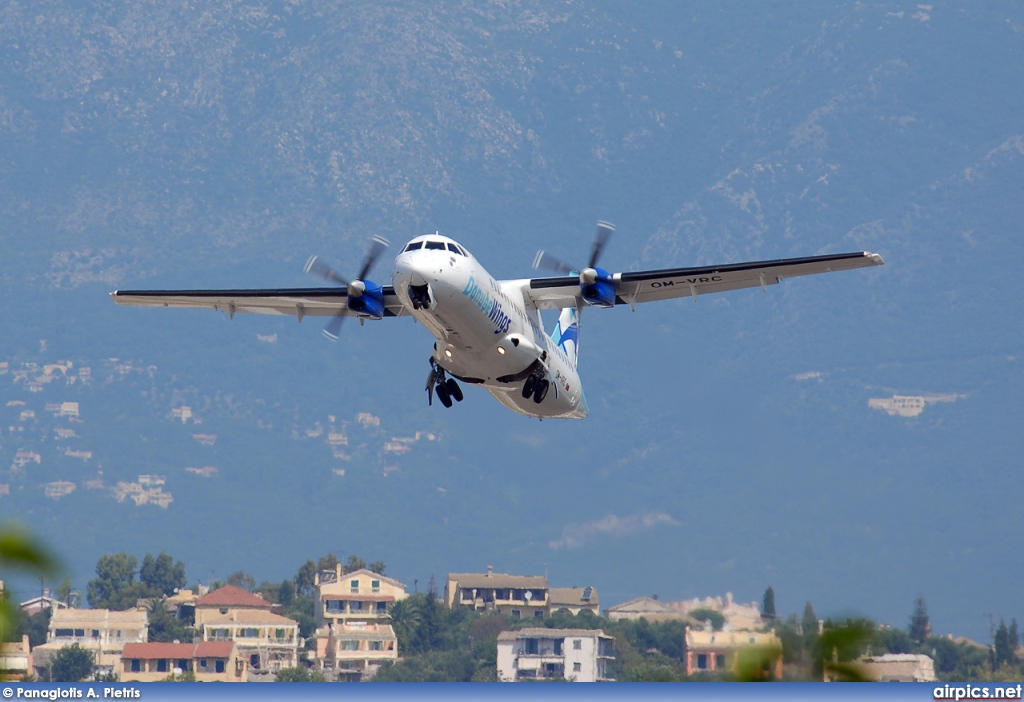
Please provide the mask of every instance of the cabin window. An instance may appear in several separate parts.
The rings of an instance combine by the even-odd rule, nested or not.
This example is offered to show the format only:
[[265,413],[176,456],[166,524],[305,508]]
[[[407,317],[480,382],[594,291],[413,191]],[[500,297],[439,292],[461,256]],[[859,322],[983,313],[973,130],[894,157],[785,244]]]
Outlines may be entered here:
[[425,249],[430,250],[445,250],[445,243],[440,241],[426,241],[425,244]]
[[405,249],[406,252],[421,249],[424,242],[420,241],[409,243]]

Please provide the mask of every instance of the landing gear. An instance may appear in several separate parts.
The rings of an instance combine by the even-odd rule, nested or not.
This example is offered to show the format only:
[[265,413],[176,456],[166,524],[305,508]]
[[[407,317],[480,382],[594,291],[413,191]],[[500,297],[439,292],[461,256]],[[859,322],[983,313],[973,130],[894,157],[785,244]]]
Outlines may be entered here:
[[449,409],[454,402],[461,402],[464,396],[460,387],[454,378],[447,378],[444,369],[439,366],[432,356],[430,360],[431,369],[425,388],[428,394],[428,405],[432,405],[433,394],[436,392],[438,398],[442,405]]
[[428,285],[409,285],[408,292],[414,310],[423,309],[429,309],[431,304],[431,299]]
[[530,375],[525,381],[522,390],[522,396],[529,399],[532,395],[535,404],[540,404],[546,396],[550,386],[550,382],[541,376],[535,375]]

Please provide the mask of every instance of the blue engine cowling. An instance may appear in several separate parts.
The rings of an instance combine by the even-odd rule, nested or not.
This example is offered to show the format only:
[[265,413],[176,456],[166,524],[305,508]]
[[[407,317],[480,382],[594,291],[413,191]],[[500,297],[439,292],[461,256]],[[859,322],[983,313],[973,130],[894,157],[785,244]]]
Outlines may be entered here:
[[611,273],[604,269],[595,267],[583,271],[580,275],[580,283],[581,293],[584,299],[589,305],[606,308],[616,306],[616,294],[614,281]]
[[356,296],[349,295],[348,302],[348,307],[355,312],[361,317],[366,317],[376,319],[381,319],[385,312],[385,306],[383,298],[383,287],[368,280],[364,280],[365,289],[360,296]]

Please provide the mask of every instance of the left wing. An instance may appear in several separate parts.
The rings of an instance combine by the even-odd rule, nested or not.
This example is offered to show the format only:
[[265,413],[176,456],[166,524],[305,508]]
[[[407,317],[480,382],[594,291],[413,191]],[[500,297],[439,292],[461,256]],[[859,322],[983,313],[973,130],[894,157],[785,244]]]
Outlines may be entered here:
[[[260,289],[244,290],[135,290],[115,291],[109,294],[118,305],[162,307],[201,308],[224,311],[233,317],[235,313],[277,314],[297,317],[299,321],[306,316],[358,316],[357,312],[348,308],[348,296],[345,288],[325,288]],[[383,286],[382,291],[385,308],[384,316],[388,318],[408,314],[396,295],[392,286]]]
[[[789,277],[859,268],[885,264],[880,255],[868,252],[850,253],[689,268],[667,269],[619,273],[613,275],[616,294],[616,304],[635,304],[688,296],[696,301],[699,295],[753,287],[763,287],[776,284]],[[524,295],[537,309],[546,309],[570,307],[584,304],[578,276],[532,278],[523,288]]]

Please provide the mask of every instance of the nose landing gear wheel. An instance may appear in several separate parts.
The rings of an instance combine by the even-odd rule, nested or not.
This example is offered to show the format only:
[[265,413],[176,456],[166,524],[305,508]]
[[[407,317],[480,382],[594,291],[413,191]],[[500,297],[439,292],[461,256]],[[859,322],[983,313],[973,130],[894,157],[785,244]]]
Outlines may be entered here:
[[441,403],[447,408],[452,407],[452,398],[449,392],[447,383],[443,382],[437,385],[435,389],[436,394]]

